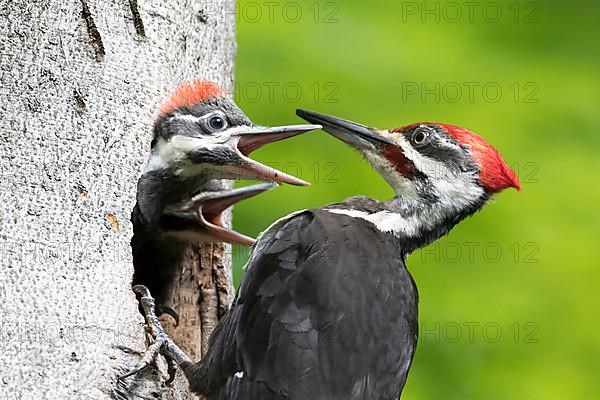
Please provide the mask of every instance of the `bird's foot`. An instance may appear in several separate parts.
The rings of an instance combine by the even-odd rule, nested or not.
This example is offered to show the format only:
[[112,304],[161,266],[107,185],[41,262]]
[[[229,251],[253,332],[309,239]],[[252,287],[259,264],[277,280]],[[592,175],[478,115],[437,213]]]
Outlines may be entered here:
[[135,285],[132,289],[139,297],[140,304],[144,314],[150,335],[154,338],[154,342],[146,351],[139,365],[134,369],[119,377],[119,381],[138,373],[145,369],[161,354],[167,359],[169,376],[167,383],[171,383],[175,378],[176,367],[190,362],[189,358],[185,354],[164,331],[155,312],[156,308],[154,299],[147,288],[142,285]]

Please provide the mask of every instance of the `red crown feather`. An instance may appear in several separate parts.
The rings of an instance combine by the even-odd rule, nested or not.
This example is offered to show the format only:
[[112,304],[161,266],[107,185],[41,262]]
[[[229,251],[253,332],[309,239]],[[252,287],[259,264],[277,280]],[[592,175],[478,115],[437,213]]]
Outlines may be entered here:
[[511,187],[521,191],[521,186],[518,178],[514,171],[507,165],[497,150],[480,136],[466,129],[452,125],[438,124],[447,130],[449,135],[457,141],[470,147],[474,159],[480,166],[480,181],[487,189],[493,192],[498,192],[504,189]]
[[185,106],[193,106],[210,98],[217,97],[224,97],[226,94],[218,85],[213,82],[209,81],[195,80],[197,81],[186,82],[180,85],[171,96],[160,108],[160,112],[164,114],[168,113]]

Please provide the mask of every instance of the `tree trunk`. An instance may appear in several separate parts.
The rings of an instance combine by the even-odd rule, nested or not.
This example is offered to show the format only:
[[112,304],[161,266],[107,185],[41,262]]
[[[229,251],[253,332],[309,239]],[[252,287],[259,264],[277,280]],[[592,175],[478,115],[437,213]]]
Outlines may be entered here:
[[[130,287],[132,275],[130,213],[135,203],[136,183],[149,154],[152,122],[158,105],[181,80],[208,78],[228,88],[232,87],[235,25],[234,0],[203,2],[192,0],[37,0],[0,0],[0,266],[0,399],[41,399],[188,398],[187,384],[179,379],[171,386],[164,386],[165,372],[152,370],[119,384],[116,377],[137,365],[146,346],[143,320]],[[198,254],[191,249],[174,306],[184,312],[183,326],[171,331],[180,345],[196,360],[221,311],[227,307],[231,292],[228,251],[221,245],[203,246]]]

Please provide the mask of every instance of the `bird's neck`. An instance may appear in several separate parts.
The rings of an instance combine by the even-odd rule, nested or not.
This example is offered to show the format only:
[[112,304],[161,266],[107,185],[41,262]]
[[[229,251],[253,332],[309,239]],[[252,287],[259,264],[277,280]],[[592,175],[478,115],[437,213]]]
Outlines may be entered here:
[[399,239],[402,244],[401,252],[408,254],[431,243],[449,232],[455,225],[481,208],[488,198],[474,204],[459,208],[449,207],[439,202],[432,202],[414,201],[405,198],[399,197],[383,202],[368,198],[356,197],[327,207],[328,211],[347,215],[366,220],[374,224],[380,231],[389,233]]
[[204,176],[200,176],[193,180],[172,179],[171,171],[166,170],[158,170],[154,171],[147,171],[141,176],[138,182],[136,204],[132,217],[133,222],[141,228],[153,230],[157,228],[160,222],[161,217],[166,207],[180,201],[189,199],[194,194],[201,191],[210,191],[223,190],[221,183],[217,180],[209,180]]

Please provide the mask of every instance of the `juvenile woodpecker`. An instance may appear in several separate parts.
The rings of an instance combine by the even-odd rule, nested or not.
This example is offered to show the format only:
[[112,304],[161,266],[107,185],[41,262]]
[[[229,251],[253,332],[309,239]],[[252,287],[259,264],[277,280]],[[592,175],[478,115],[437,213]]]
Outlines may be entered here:
[[[417,290],[405,263],[407,255],[444,235],[458,223],[482,208],[494,194],[508,188],[521,189],[518,179],[496,150],[481,137],[463,128],[439,123],[418,123],[391,130],[381,130],[314,112],[299,110],[298,115],[312,123],[322,124],[324,130],[356,149],[386,180],[396,193],[395,198],[382,202],[364,197],[356,197],[321,208],[298,212],[279,220],[259,236],[251,254],[246,273],[234,303],[213,335],[208,353],[200,362],[193,364],[161,330],[159,325],[150,323],[164,354],[178,363],[183,370],[193,391],[210,399],[279,400],[396,400],[403,389],[416,347],[418,330]],[[146,311],[152,311],[151,300],[144,288],[137,287]]]
[[237,202],[274,187],[270,185],[258,185],[231,191],[226,191],[217,179],[253,179],[297,185],[308,185],[304,181],[271,168],[248,157],[251,152],[266,144],[298,135],[321,127],[314,125],[296,125],[276,127],[255,126],[249,119],[225,94],[216,84],[206,81],[196,81],[181,85],[161,108],[155,124],[149,161],[138,183],[137,201],[132,213],[133,232],[132,245],[134,271],[133,283],[147,285],[156,295],[159,313],[167,312],[177,319],[177,314],[168,304],[172,284],[180,268],[180,263],[188,242],[222,241],[250,245],[255,241],[228,228],[221,221],[221,212]]
[[224,224],[221,214],[228,208],[239,202],[274,188],[276,184],[259,184],[233,189],[224,189],[219,181],[213,180],[206,184],[198,194],[187,200],[168,206],[162,215],[157,229],[148,230],[134,223],[134,233],[131,244],[134,262],[134,272],[133,285],[142,284],[153,290],[157,303],[157,315],[167,314],[172,316],[178,325],[180,316],[170,304],[174,283],[180,273],[182,261],[189,243],[210,242],[220,241],[248,246],[254,244],[254,239],[235,231]]
[[138,183],[137,202],[133,217],[148,230],[157,227],[164,209],[169,205],[194,196],[210,179],[252,179],[298,185],[309,185],[305,181],[286,174],[249,158],[249,153],[267,144],[320,128],[314,125],[296,125],[276,127],[255,126],[250,120],[216,84],[204,80],[182,84],[167,102],[161,106],[159,115],[154,125],[154,137],[151,144],[151,157]]

